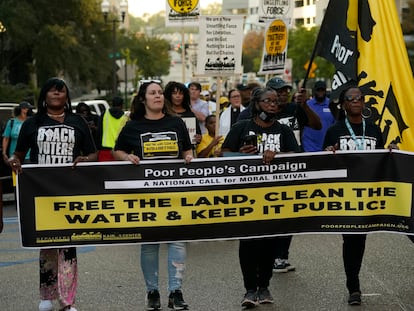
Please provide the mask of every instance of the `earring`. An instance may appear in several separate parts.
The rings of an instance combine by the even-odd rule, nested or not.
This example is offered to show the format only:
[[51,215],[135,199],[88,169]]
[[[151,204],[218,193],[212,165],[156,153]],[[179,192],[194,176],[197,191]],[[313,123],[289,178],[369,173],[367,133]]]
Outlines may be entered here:
[[[365,119],[367,119],[371,117],[372,115],[372,110],[369,108],[364,108],[361,114],[361,116]],[[368,113],[363,113],[366,111]]]

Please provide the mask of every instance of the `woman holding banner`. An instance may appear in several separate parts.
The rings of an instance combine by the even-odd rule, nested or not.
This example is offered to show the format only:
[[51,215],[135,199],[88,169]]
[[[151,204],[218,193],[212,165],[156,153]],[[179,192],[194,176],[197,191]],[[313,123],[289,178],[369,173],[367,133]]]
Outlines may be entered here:
[[[180,118],[169,112],[165,102],[164,93],[159,83],[152,81],[142,84],[132,103],[130,119],[120,133],[113,152],[115,159],[132,162],[137,165],[142,160],[183,158],[187,164],[193,159],[191,141],[184,121]],[[181,289],[186,256],[186,245],[182,242],[168,243],[168,272],[169,276],[168,287],[169,292],[168,307],[177,310],[187,310],[189,305],[184,301]],[[159,310],[161,306],[158,283],[159,267],[159,244],[143,244],[141,248],[141,267],[145,279],[147,291],[146,298],[146,310]],[[158,139],[165,136],[167,139]]]
[[[358,150],[381,149],[385,148],[380,128],[376,125],[364,119],[363,112],[365,107],[363,94],[356,84],[354,84],[341,92],[339,98],[339,102],[343,111],[342,116],[337,122],[328,129],[324,139],[323,148],[328,151],[345,150]],[[353,305],[361,305],[361,292],[359,278],[359,274],[362,263],[365,248],[366,238],[366,234],[343,234],[343,259],[346,277],[346,285],[349,292],[348,304]]]
[[[270,164],[277,153],[286,152],[299,152],[299,148],[293,132],[287,125],[280,124],[276,119],[276,115],[280,108],[278,104],[276,92],[269,88],[257,88],[252,92],[251,103],[251,108],[252,118],[250,119],[239,121],[232,126],[223,143],[222,148],[223,153],[230,152],[242,153],[248,155],[253,155],[258,154],[263,156],[263,163]],[[239,249],[239,258],[246,292],[242,302],[242,307],[247,308],[251,308],[259,304],[273,303],[273,298],[268,289],[269,283],[272,276],[273,265],[275,257],[275,238],[257,238],[255,239],[246,239],[240,240]]]
[[[80,115],[72,113],[69,89],[63,80],[56,78],[50,78],[41,89],[38,101],[38,111],[36,115],[23,123],[18,139],[15,151],[8,161],[13,170],[17,173],[21,173],[21,166],[29,149],[30,149],[30,163],[49,164],[74,163],[97,160],[96,148],[87,123]],[[76,311],[74,305],[77,287],[77,263],[76,248],[70,248],[59,248],[41,249],[39,258],[40,266],[40,298],[39,311],[49,311],[53,310],[52,300],[59,299],[60,310]]]

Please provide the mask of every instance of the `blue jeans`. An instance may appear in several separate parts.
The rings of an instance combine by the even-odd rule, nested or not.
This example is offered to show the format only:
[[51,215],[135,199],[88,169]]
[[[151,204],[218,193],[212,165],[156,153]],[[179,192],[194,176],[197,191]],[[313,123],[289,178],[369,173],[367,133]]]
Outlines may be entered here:
[[[169,279],[168,284],[168,291],[180,290],[182,285],[183,273],[185,269],[186,249],[185,243],[181,242],[176,242],[174,243],[168,243],[168,275]],[[159,290],[158,286],[159,266],[159,250],[160,244],[145,244],[141,246],[141,267],[144,277],[146,283],[147,291],[155,290]]]

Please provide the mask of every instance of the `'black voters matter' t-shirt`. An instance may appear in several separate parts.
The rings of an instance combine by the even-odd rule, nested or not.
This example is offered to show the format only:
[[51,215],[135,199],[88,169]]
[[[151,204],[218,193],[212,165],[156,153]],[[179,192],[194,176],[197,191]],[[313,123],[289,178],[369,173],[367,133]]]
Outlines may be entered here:
[[242,120],[234,124],[223,142],[222,148],[230,149],[233,152],[238,152],[241,146],[244,146],[246,135],[255,135],[257,138],[257,149],[259,154],[263,154],[264,150],[270,150],[276,152],[299,152],[299,148],[295,137],[292,130],[287,125],[281,124],[277,121],[271,126],[264,128],[261,127],[256,124],[252,118],[247,120]]
[[139,120],[130,120],[122,129],[118,137],[114,150],[122,150],[128,153],[133,153],[143,160],[147,159],[178,158],[182,158],[182,152],[192,148],[187,128],[183,120],[179,117],[166,115],[162,119],[154,120],[150,120],[143,118]]
[[63,123],[58,122],[45,115],[39,116],[35,116],[26,120],[23,124],[19,136],[16,148],[17,152],[26,152],[31,148],[30,159],[32,163],[45,164],[55,164],[72,163],[77,156],[82,155],[87,155],[97,151],[89,128],[84,118],[78,115],[72,114],[67,114]]

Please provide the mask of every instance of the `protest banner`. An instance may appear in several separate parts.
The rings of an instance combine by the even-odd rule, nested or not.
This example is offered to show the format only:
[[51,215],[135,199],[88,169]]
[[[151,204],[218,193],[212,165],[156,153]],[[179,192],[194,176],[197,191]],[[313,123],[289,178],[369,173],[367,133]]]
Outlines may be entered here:
[[190,0],[186,1],[176,0],[166,0],[166,27],[193,27],[198,25],[198,19],[200,15],[200,4],[199,0]]
[[201,16],[199,26],[199,46],[197,56],[197,63],[196,74],[200,76],[231,76],[237,74],[242,74],[243,70],[241,65],[242,61],[243,26],[244,16],[228,15],[230,16]]
[[277,155],[271,165],[264,165],[260,156],[229,157],[209,159],[195,159],[189,166],[178,160],[156,161],[144,161],[136,166],[128,162],[82,163],[74,169],[69,165],[54,166],[24,165],[22,174],[18,175],[18,204],[23,246],[38,248],[55,246],[112,244],[250,238],[251,237],[306,233],[357,233],[381,231],[404,233],[414,233],[412,216],[414,175],[406,167],[412,167],[414,158],[412,153],[381,151],[342,152],[335,153],[325,152]]

